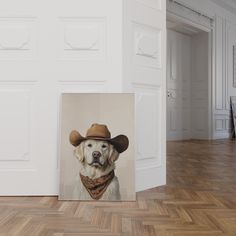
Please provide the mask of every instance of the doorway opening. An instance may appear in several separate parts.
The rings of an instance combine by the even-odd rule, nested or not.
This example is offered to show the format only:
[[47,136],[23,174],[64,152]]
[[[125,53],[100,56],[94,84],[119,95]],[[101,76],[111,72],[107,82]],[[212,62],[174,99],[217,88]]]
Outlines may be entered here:
[[212,135],[211,120],[211,63],[212,53],[211,30],[204,30],[190,23],[182,22],[181,20],[171,17],[167,17],[167,140],[181,140],[200,139],[204,140],[211,139]]

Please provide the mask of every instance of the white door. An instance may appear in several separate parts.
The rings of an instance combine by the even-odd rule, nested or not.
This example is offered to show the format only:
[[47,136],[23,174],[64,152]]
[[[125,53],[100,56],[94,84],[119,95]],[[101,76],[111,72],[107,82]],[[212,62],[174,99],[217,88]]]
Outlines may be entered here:
[[167,40],[167,140],[182,140],[191,138],[191,37],[168,29]]
[[117,91],[121,88],[122,62],[121,34],[122,14],[122,1],[100,0],[102,1],[68,0],[51,1],[45,0],[34,1],[30,0],[17,0],[5,1],[1,0],[0,19],[0,130],[0,195],[53,195],[58,193],[58,154],[57,150],[58,132],[59,96],[61,92],[88,92]]
[[123,43],[124,47],[124,85],[125,91],[133,91],[136,95],[136,126],[137,144],[136,167],[136,190],[138,191],[166,184],[166,0],[123,0],[125,12],[124,13],[124,39]]

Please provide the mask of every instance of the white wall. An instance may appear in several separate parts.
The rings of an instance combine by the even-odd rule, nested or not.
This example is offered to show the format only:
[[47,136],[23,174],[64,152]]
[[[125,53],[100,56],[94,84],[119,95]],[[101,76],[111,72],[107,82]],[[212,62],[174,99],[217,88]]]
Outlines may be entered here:
[[0,87],[0,107],[1,111],[0,122],[0,146],[5,148],[0,148],[0,195],[54,195],[58,193],[58,177],[59,173],[57,143],[59,134],[58,127],[60,93],[65,92],[118,92],[122,91],[122,43],[121,39],[122,31],[122,1],[112,0],[103,0],[99,1],[93,0],[62,0],[57,2],[44,0],[38,1],[24,0],[20,2],[15,0],[1,2],[0,17],[0,62],[1,66]]
[[[165,183],[165,82],[165,31],[166,11],[165,0],[70,0],[50,1],[12,0],[10,1],[1,1],[0,18],[0,63],[1,67],[0,86],[0,146],[5,148],[0,148],[0,195],[54,195],[58,193],[58,176],[59,172],[57,147],[59,133],[60,95],[64,92],[70,93],[103,92],[136,92],[138,100],[138,118],[137,147],[139,151],[137,174],[137,190],[153,187]],[[132,74],[128,74],[126,68],[132,66]],[[147,135],[153,143],[147,142]],[[154,114],[147,117],[142,114]],[[141,129],[147,125],[147,129]],[[140,49],[145,51],[140,53]]]
[[232,95],[236,96],[236,88],[233,88],[232,83],[232,72],[233,74],[232,65],[232,46],[236,40],[236,14],[233,14],[232,11],[228,11],[220,6],[209,0],[177,0],[183,3],[210,16],[210,17],[214,18],[214,28],[212,32],[213,53],[212,84],[212,98],[211,96],[212,104],[212,138],[218,139],[219,138],[228,138],[230,135],[230,123],[231,125],[230,114],[229,97]]

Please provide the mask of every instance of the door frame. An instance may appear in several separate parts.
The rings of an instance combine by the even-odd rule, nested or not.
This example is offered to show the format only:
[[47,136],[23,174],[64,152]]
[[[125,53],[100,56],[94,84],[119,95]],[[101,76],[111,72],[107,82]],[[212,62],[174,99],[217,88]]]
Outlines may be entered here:
[[[215,36],[214,38],[215,32],[215,27],[209,28],[207,27],[192,21],[188,19],[167,11],[167,19],[170,18],[177,21],[178,22],[186,24],[190,26],[192,26],[207,33],[208,33],[208,138],[209,140],[213,139],[213,129],[214,131],[213,123],[214,125],[213,118],[213,101],[214,103],[213,96],[214,81],[215,71]],[[166,85],[166,90],[167,88],[167,84]],[[166,82],[167,83],[167,79]]]

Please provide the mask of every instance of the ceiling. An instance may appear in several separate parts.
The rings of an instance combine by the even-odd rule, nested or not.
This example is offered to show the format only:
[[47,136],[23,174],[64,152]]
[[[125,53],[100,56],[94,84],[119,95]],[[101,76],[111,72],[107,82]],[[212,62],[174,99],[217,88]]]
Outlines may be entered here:
[[236,0],[211,0],[211,1],[224,8],[230,12],[233,12],[231,13],[236,14]]

